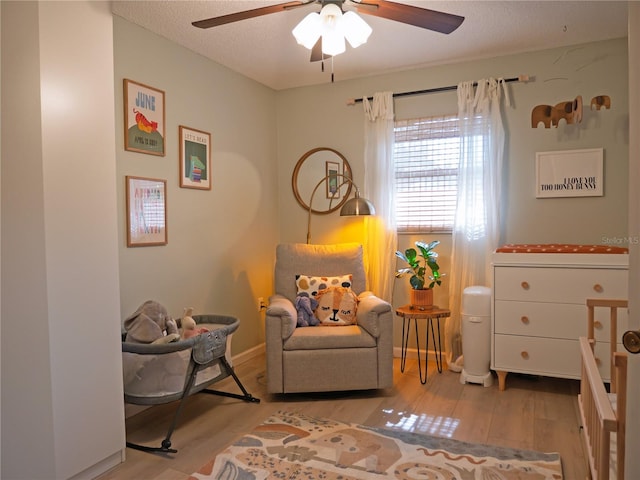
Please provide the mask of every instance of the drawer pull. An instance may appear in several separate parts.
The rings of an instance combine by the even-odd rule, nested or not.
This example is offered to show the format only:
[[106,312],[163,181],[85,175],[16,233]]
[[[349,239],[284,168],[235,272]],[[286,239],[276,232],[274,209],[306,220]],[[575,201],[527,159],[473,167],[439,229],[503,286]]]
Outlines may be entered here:
[[599,357],[595,357],[595,362],[598,367],[602,366],[602,362],[600,358]]
[[526,316],[522,316],[521,318],[521,322],[526,325],[530,324],[528,323],[530,322],[528,317]]
[[596,292],[601,293],[605,290],[604,289],[600,284],[595,284],[593,287],[593,290]]
[[521,287],[525,290],[529,290],[530,286],[528,282],[524,281],[521,283]]
[[599,321],[595,321],[594,324],[594,328],[598,329],[602,329],[603,327],[602,323]]
[[526,360],[529,359],[529,353],[526,351],[522,351],[521,353],[521,357]]

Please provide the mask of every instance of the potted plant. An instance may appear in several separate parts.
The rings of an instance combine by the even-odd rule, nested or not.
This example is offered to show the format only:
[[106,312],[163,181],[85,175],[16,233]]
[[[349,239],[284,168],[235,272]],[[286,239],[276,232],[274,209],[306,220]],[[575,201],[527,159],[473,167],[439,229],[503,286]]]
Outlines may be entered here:
[[396,256],[408,264],[409,268],[402,268],[396,271],[395,278],[400,278],[407,275],[411,275],[409,282],[411,286],[411,306],[428,307],[433,305],[433,288],[442,284],[442,275],[439,271],[439,266],[437,262],[438,253],[434,251],[435,247],[439,245],[440,241],[436,240],[429,243],[419,241],[415,242],[417,249],[413,248],[406,249],[404,253],[400,251],[396,251]]

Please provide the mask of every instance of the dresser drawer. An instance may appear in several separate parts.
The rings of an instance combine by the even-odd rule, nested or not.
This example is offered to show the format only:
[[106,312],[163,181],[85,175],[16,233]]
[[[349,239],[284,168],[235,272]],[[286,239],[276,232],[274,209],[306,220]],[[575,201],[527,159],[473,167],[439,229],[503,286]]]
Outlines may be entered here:
[[495,267],[494,272],[495,300],[513,300],[558,303],[570,303],[584,305],[586,298],[628,298],[627,285],[628,272],[624,269],[568,268],[536,267]]
[[[588,311],[586,305],[542,303],[496,300],[494,306],[494,333],[556,338],[575,339],[581,336],[587,336],[588,324]],[[595,337],[598,341],[608,342],[610,338],[610,313],[608,308],[596,308],[594,329]],[[618,312],[617,327],[617,337],[621,343],[622,334],[628,329],[628,315],[626,310],[620,308]]]
[[575,339],[580,335],[586,336],[587,330],[587,307],[575,304],[559,304],[513,301],[496,300],[494,309],[495,333],[527,336]]
[[577,340],[558,339],[516,336],[512,335],[494,335],[495,348],[492,369],[501,371],[530,373],[556,377],[579,378],[581,366],[579,344]]

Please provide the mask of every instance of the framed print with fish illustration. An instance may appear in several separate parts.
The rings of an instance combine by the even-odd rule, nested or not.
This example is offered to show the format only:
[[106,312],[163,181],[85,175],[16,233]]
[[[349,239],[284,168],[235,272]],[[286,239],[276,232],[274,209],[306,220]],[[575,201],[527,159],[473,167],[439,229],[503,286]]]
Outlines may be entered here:
[[125,150],[161,156],[165,156],[165,95],[163,91],[154,88],[128,79],[124,79],[124,146]]
[[179,140],[180,150],[179,155],[180,169],[179,173],[180,177],[180,187],[207,190],[211,190],[211,137],[210,133],[184,126],[179,126]]
[[126,176],[127,240],[127,247],[167,245],[167,219],[166,214],[167,210],[166,199],[166,180],[131,176]]

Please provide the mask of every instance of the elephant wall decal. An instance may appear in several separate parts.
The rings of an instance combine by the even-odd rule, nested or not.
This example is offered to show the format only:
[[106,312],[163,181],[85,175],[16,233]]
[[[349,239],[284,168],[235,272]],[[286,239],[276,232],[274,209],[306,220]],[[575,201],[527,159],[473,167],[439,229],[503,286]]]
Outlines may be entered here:
[[603,107],[606,109],[610,109],[611,105],[611,100],[609,96],[605,95],[600,95],[592,98],[590,105],[591,110],[595,109],[599,110]]
[[578,95],[574,100],[570,101],[560,102],[554,106],[546,105],[538,105],[533,108],[531,116],[532,128],[537,128],[541,121],[546,129],[552,126],[558,127],[560,120],[564,119],[567,124],[573,124],[582,122],[583,106],[582,96]]
[[551,115],[553,107],[549,105],[536,105],[532,111],[531,118],[532,124],[532,128],[537,128],[539,123],[543,122],[545,128],[551,128]]

